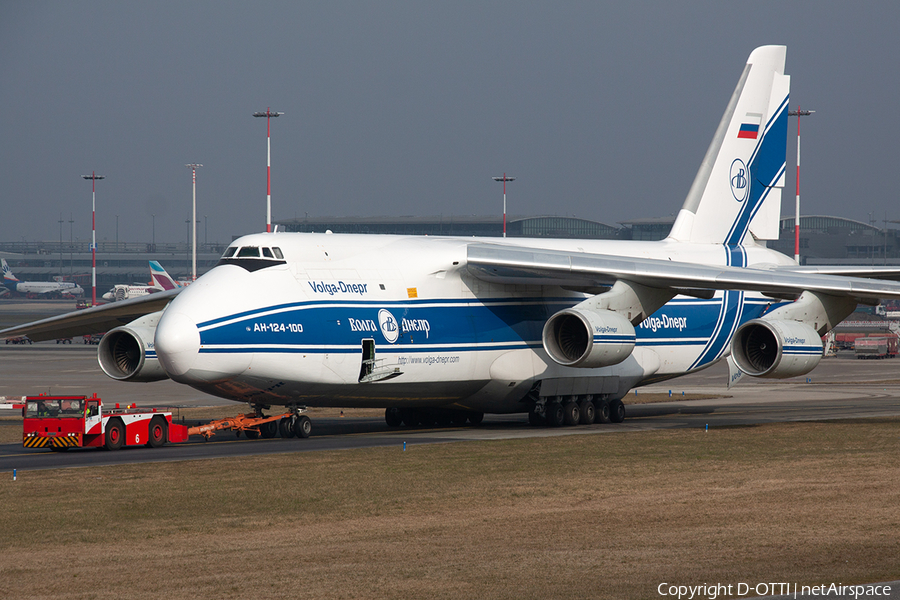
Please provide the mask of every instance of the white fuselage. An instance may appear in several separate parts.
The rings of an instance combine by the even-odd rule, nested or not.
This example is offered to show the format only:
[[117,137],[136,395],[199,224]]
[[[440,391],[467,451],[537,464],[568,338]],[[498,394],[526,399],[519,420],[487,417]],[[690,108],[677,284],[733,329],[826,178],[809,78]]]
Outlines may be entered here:
[[84,289],[72,282],[19,282],[15,284],[15,291],[22,294],[34,294],[41,295],[56,294],[74,296],[83,295]]
[[[541,341],[542,328],[550,315],[583,301],[589,295],[552,286],[500,285],[476,279],[466,269],[466,247],[474,238],[452,238],[278,233],[246,235],[231,246],[280,249],[285,260],[239,258],[224,260],[174,299],[161,317],[155,336],[155,353],[171,378],[206,392],[239,401],[263,404],[303,404],[313,406],[444,406],[491,412],[518,412],[526,409],[521,401],[536,381],[561,378],[602,378],[609,397],[620,397],[634,386],[665,379],[708,366],[727,353],[736,326],[765,312],[774,302],[759,295],[733,291],[719,292],[710,300],[677,296],[637,327],[637,344],[629,359],[610,367],[584,369],[560,366],[547,356]],[[677,243],[507,238],[481,241],[539,248],[716,265],[729,264],[724,246]],[[762,246],[742,248],[747,265],[788,264],[790,259]],[[362,378],[369,371],[386,377]],[[363,365],[374,349],[374,363]]]
[[163,288],[157,286],[117,284],[108,292],[102,296],[103,299],[111,302],[124,300],[137,297],[143,296],[161,291]]

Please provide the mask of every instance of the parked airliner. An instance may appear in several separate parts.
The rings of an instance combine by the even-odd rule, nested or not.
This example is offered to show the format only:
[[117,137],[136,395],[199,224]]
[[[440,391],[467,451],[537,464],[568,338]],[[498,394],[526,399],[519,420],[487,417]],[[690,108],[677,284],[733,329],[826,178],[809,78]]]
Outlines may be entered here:
[[84,295],[84,289],[72,282],[62,281],[61,279],[52,281],[20,281],[12,272],[5,258],[0,260],[0,264],[2,264],[3,284],[10,291],[14,291],[29,297],[74,297]]
[[624,395],[632,388],[698,371],[729,355],[741,372],[753,377],[782,378],[808,374],[823,356],[821,337],[862,303],[876,303],[879,298],[900,298],[900,283],[860,277],[887,274],[875,267],[809,269],[764,246],[778,235],[781,192],[785,179],[789,78],[784,73],[786,48],[766,45],[752,51],[668,238],[657,242],[277,233],[251,234],[233,241],[216,266],[189,287],[7,329],[0,336],[28,335],[35,340],[109,330],[99,346],[99,364],[112,379],[141,382],[167,378],[216,396],[251,404],[258,412],[272,406],[380,407],[391,426],[432,421],[479,422],[484,413],[528,413],[530,421],[553,426],[625,419]]
[[168,274],[158,261],[149,261],[151,280],[150,285],[134,284],[118,284],[113,286],[107,293],[103,294],[102,298],[109,302],[121,301],[162,291],[175,289],[183,286]]

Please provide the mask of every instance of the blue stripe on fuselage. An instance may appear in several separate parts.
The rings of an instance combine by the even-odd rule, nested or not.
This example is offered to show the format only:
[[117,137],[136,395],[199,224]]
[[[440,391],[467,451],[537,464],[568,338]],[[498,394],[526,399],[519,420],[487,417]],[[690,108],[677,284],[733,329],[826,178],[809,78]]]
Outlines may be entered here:
[[[509,299],[486,302],[464,300],[375,302],[369,301],[320,301],[278,305],[241,313],[201,323],[201,353],[275,353],[359,353],[362,339],[374,338],[380,352],[467,352],[491,350],[534,349],[542,347],[541,335],[544,324],[550,316],[581,301],[576,298],[563,299]],[[717,358],[734,328],[734,320],[743,316],[749,319],[759,316],[770,303],[762,299],[747,300],[744,311],[736,304],[744,295],[737,292],[725,292],[725,311],[732,326],[724,327],[722,297],[710,300],[677,299],[670,302],[637,327],[635,338],[611,340],[607,343],[631,342],[647,347],[702,346],[705,350],[692,367],[701,366]],[[381,310],[389,310],[400,328],[395,344],[389,343],[380,329],[379,314]]]

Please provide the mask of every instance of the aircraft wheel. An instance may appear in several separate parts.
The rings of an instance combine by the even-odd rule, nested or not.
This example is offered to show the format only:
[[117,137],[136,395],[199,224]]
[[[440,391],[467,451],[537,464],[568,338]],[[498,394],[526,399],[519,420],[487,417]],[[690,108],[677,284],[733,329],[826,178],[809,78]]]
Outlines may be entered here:
[[452,418],[451,413],[447,411],[442,409],[438,409],[438,411],[435,415],[435,420],[437,425],[441,427],[449,427],[452,423]]
[[624,421],[625,417],[625,407],[621,400],[614,400],[609,403],[610,413],[610,420],[615,423],[620,423]]
[[274,421],[270,421],[260,425],[260,433],[263,438],[268,439],[275,437],[278,433],[278,422]]
[[304,439],[310,436],[312,426],[311,421],[307,416],[301,415],[295,422],[295,432],[297,437]]
[[289,417],[285,417],[278,421],[278,432],[281,437],[286,439],[294,437],[295,433],[294,429],[293,418]]
[[595,409],[595,422],[605,424],[610,423],[610,409],[609,402],[605,400],[596,400],[593,402]]
[[420,421],[420,416],[418,411],[414,409],[401,409],[400,414],[403,425],[407,427],[415,427],[419,425]]
[[472,411],[468,413],[467,418],[469,422],[473,425],[479,425],[483,420],[484,416],[483,412]]
[[403,424],[403,420],[399,409],[395,407],[385,409],[385,421],[389,427],[399,427]]
[[546,422],[542,415],[541,415],[536,412],[536,407],[532,407],[529,411],[528,416],[529,424],[534,426],[538,426],[546,424]]
[[546,405],[545,412],[546,424],[551,427],[561,427],[565,422],[565,417],[562,404],[558,402],[551,402]]
[[466,424],[467,418],[466,414],[462,411],[456,410],[451,411],[451,424],[455,426],[463,426]]
[[564,417],[564,421],[565,425],[569,426],[578,425],[580,418],[580,412],[578,406],[574,401],[570,401],[563,405]]
[[580,416],[579,423],[589,425],[595,423],[595,409],[593,403],[589,400],[585,399],[580,402],[579,405]]

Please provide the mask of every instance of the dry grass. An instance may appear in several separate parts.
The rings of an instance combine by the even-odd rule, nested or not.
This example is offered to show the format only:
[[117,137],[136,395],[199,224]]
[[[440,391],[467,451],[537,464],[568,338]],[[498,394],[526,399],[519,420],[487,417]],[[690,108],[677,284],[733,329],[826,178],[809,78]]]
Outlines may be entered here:
[[900,540],[900,518],[895,497],[900,486],[898,419],[826,423],[796,423],[704,431],[682,430],[423,446],[299,454],[21,473],[18,482],[0,481],[0,573],[0,596],[12,598],[264,598],[652,598],[660,582],[687,584],[784,581],[846,583],[896,579]]

